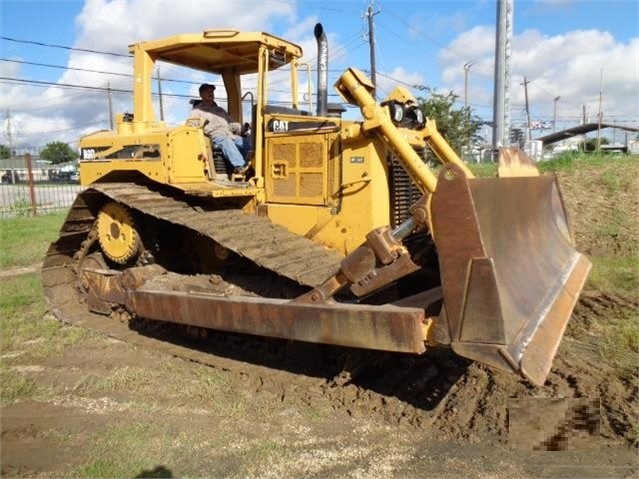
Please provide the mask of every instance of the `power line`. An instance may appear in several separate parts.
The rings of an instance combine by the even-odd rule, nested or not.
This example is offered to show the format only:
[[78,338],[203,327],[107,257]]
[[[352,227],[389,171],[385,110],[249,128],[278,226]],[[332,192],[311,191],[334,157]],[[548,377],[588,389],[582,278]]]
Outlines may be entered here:
[[[73,67],[40,63],[14,59],[0,58],[0,61],[14,62],[14,63],[68,70],[119,76],[133,78],[133,74],[95,70]],[[1,36],[0,39],[21,43],[32,44],[49,47],[60,48],[73,51],[81,51],[123,57],[132,59],[132,55],[126,55],[110,52],[78,48],[28,40],[22,40]],[[346,48],[357,40],[358,35],[356,34],[347,38],[347,43],[333,52],[332,61],[338,60],[362,46],[363,42],[351,49]],[[163,78],[162,81],[172,82],[193,85],[199,85],[201,82],[168,78]],[[284,75],[286,72],[279,70],[274,73]],[[283,91],[271,90],[274,93],[287,93]],[[312,65],[316,55],[309,60]],[[317,67],[311,67],[311,71],[315,71]],[[329,94],[329,96],[339,96],[336,94]],[[334,72],[339,70],[329,70],[329,72]],[[342,74],[342,69],[338,71]]]
[[67,46],[34,41],[28,40],[23,40],[0,36],[0,39],[13,42],[20,43],[30,44],[47,47],[64,49],[72,51],[79,51],[83,52],[101,54],[115,56],[120,57],[131,58],[132,56],[128,54],[123,54],[112,52],[101,51]]
[[41,134],[46,134],[59,133],[77,130],[85,128],[91,126],[93,126],[104,123],[108,123],[108,120],[100,120],[95,122],[84,124],[74,127],[64,128],[66,129],[51,130],[47,131],[47,130],[41,132]]
[[87,69],[57,65],[47,64],[14,59],[0,58],[0,61],[11,62],[19,64],[51,68],[85,72],[112,75],[130,77],[134,75],[129,74],[114,72],[108,72],[104,71]]
[[[19,84],[24,84],[36,86],[53,86],[63,88],[70,88],[88,90],[97,90],[106,91],[107,89],[103,87],[73,84],[63,83],[59,83],[46,81],[36,80],[32,80],[17,78],[4,77],[0,77],[0,81],[4,80],[5,81],[15,82]],[[112,89],[112,91],[123,93],[132,93],[132,90],[126,90]]]
[[[457,51],[450,47],[450,45],[445,45],[424,33],[423,29],[407,22],[404,15],[400,15],[396,13],[391,9],[385,7],[386,11],[396,18],[407,27],[438,47],[446,49],[452,52],[460,58],[460,59],[469,60],[465,54]],[[437,57],[437,55],[431,52],[426,50],[412,42],[406,39],[401,37],[392,29],[385,27],[380,22],[380,26],[399,39],[411,45],[417,49],[430,56]],[[492,77],[492,72],[488,73],[484,70],[492,69],[491,65],[487,65],[482,62],[475,60],[477,66],[479,70],[478,75],[486,77]],[[439,57],[438,60],[451,66],[458,66],[455,64],[440,59]]]
[[[125,73],[113,72],[72,67],[60,65],[56,65],[33,62],[4,58],[0,58],[0,61],[12,62],[16,63],[50,68],[84,72],[119,76],[133,78],[134,75]],[[162,81],[198,85],[202,82],[166,78],[162,78]]]
[[[123,94],[133,94],[133,90],[102,87],[52,82],[5,77],[0,77],[0,83],[18,84],[29,85],[37,87],[44,87],[51,86],[63,89],[71,89],[108,92]],[[192,99],[194,95],[188,95],[173,93],[161,93],[165,97]],[[273,100],[271,103],[276,104],[289,104],[290,102]],[[218,99],[223,102],[227,100],[224,97]],[[160,94],[152,92],[153,96],[157,97]],[[273,92],[278,92],[274,90],[270,90]],[[332,96],[337,96],[337,94],[333,94]]]

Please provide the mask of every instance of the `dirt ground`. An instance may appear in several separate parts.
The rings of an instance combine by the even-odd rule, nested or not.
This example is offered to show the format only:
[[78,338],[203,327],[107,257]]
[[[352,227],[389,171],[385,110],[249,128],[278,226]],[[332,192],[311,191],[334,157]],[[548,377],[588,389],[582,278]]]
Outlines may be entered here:
[[[588,286],[581,296],[545,386],[536,388],[513,375],[498,372],[436,349],[419,358],[390,355],[349,380],[303,366],[310,356],[322,352],[310,347],[290,352],[299,362],[273,360],[267,344],[249,343],[244,355],[231,348],[216,348],[212,368],[152,349],[138,347],[95,333],[87,333],[60,353],[38,361],[32,353],[42,345],[32,340],[20,351],[3,354],[2,361],[35,383],[38,392],[27,399],[2,403],[1,474],[8,477],[349,477],[451,477],[637,477],[639,386],[636,370],[623,373],[600,359],[601,326],[637,312],[637,297],[629,293],[612,294]],[[600,217],[608,213],[610,197],[587,182],[560,178],[580,249],[590,255],[624,254],[636,245],[638,228],[636,217],[614,234],[603,236],[590,234]],[[618,195],[617,205],[628,212],[638,211],[637,167],[629,187]],[[55,321],[49,313],[43,320]]]

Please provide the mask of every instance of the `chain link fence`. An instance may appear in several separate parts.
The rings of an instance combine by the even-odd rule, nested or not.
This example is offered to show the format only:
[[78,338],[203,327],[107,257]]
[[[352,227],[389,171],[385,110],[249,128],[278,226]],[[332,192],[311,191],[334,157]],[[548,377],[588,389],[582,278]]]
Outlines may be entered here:
[[32,216],[64,212],[69,209],[76,197],[84,188],[79,185],[79,179],[76,172],[63,170],[49,166],[33,165],[29,153],[20,158],[13,158],[0,172],[0,218],[7,218],[19,216]]

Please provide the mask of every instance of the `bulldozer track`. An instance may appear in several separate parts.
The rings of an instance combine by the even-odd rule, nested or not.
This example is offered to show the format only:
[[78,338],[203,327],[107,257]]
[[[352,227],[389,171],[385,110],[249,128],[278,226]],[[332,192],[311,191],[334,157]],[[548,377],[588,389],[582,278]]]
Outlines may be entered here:
[[[114,184],[96,185],[85,191],[82,195],[96,195],[109,198],[125,205],[142,214],[188,228],[194,233],[209,238],[237,254],[250,260],[257,265],[304,285],[314,287],[318,285],[337,271],[341,257],[338,253],[315,243],[308,239],[292,233],[283,227],[274,224],[266,218],[246,214],[237,209],[205,211],[203,204],[195,204],[178,199],[168,194],[169,190],[153,191],[145,186],[139,185],[112,183]],[[96,202],[90,198],[88,202]]]
[[167,343],[168,336],[161,334],[155,337],[137,323],[119,319],[117,314],[108,317],[89,311],[79,287],[76,275],[77,264],[95,242],[94,223],[100,206],[110,199],[126,205],[136,212],[159,221],[165,221],[189,229],[191,234],[207,237],[259,266],[307,287],[315,287],[339,268],[340,255],[271,223],[268,219],[249,215],[237,210],[206,210],[204,203],[186,202],[172,195],[169,189],[154,190],[142,185],[113,183],[92,186],[77,197],[61,230],[58,240],[50,246],[43,263],[42,274],[43,287],[52,312],[63,322],[101,332],[112,337],[138,346],[149,347],[177,356],[212,366],[237,370],[241,362],[213,355],[209,352],[193,349],[193,344],[181,344],[177,341]]

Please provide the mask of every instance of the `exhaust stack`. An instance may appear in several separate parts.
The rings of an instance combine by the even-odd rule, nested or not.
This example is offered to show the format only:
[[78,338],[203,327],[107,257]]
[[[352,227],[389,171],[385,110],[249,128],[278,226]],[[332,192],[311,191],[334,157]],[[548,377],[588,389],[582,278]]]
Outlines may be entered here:
[[328,41],[321,23],[317,23],[314,29],[314,33],[318,46],[318,66],[317,81],[318,85],[317,112],[317,116],[326,116],[328,113],[328,106],[327,102],[328,96],[327,88],[328,78]]

